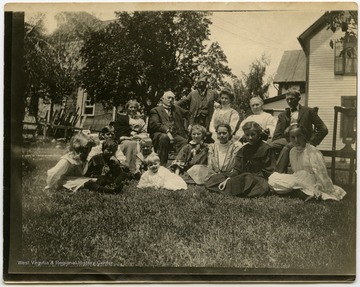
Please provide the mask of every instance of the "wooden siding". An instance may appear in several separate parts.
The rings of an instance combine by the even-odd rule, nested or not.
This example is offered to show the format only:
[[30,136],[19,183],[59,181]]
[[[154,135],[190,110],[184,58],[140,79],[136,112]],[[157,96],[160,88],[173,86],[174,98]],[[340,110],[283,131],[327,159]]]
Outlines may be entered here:
[[[329,45],[330,40],[341,37],[341,32],[334,33],[324,28],[312,38],[310,40],[309,67],[308,98],[307,104],[311,107],[319,106],[319,115],[329,129],[329,133],[319,146],[319,149],[331,150],[332,146],[334,111],[334,106],[341,106],[341,96],[357,96],[357,76],[344,76],[334,75],[334,51]],[[343,147],[339,129],[340,123],[338,123],[338,137],[337,148]]]
[[105,110],[100,102],[95,104],[94,116],[87,116],[84,122],[83,127],[85,129],[89,129],[92,131],[99,131],[104,127],[108,125],[112,120],[112,111],[110,110]]
[[92,131],[98,131],[109,124],[113,117],[113,111],[111,110],[104,110],[104,109],[101,103],[95,103],[94,111],[94,115],[92,116],[85,116],[87,117],[82,116],[84,107],[84,90],[79,88],[78,91],[77,100],[76,104],[79,109],[79,113],[81,116],[81,125],[79,120],[79,124],[85,129],[88,129]]

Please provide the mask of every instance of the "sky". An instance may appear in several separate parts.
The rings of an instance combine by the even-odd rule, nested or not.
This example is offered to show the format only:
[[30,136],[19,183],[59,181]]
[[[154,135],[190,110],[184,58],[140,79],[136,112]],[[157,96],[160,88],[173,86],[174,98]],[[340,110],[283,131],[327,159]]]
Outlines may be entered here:
[[[301,11],[266,11],[260,12],[256,11],[236,12],[213,12],[211,17],[212,23],[210,28],[211,34],[209,43],[217,41],[220,45],[228,58],[228,64],[232,71],[236,76],[241,77],[242,73],[248,73],[250,64],[259,58],[260,60],[263,53],[270,59],[270,63],[267,68],[266,79],[274,77],[284,51],[289,50],[302,50],[297,38],[302,33],[324,14],[325,10],[307,11]],[[99,18],[105,20],[112,18],[109,14],[98,12],[94,14]],[[269,97],[276,96],[277,90],[271,86],[269,90]]]
[[[270,60],[270,64],[267,68],[266,79],[274,77],[284,51],[289,50],[301,50],[297,37],[302,33],[328,10],[323,7],[312,9],[298,9],[299,5],[296,9],[288,9],[284,10],[280,9],[264,10],[259,11],[259,7],[255,10],[239,10],[223,11],[227,9],[213,11],[211,18],[213,24],[210,26],[211,34],[209,44],[216,41],[220,44],[226,55],[228,60],[228,64],[232,71],[236,76],[241,77],[243,72],[248,73],[250,64],[260,58],[264,53]],[[114,11],[119,11],[118,5],[113,5],[110,9],[106,6],[97,7],[90,5],[80,8],[87,11],[102,20],[109,20],[115,18]],[[55,28],[53,17],[59,10],[44,5],[42,6],[32,6],[25,15],[30,16],[39,11],[44,12],[47,16],[47,27],[51,30]],[[275,96],[277,91],[271,86],[269,92],[269,96]],[[60,9],[67,10],[66,6]]]
[[[324,11],[277,11],[255,12],[214,12],[212,19],[213,23],[211,29],[211,41],[218,41],[227,56],[228,64],[232,71],[236,76],[241,77],[242,72],[248,73],[250,64],[257,59],[261,59],[262,53],[270,58],[270,64],[267,68],[266,78],[274,76],[279,65],[283,52],[287,50],[300,50],[302,49],[297,39],[302,33],[324,14]],[[270,91],[270,96],[275,96],[276,91],[273,87]]]

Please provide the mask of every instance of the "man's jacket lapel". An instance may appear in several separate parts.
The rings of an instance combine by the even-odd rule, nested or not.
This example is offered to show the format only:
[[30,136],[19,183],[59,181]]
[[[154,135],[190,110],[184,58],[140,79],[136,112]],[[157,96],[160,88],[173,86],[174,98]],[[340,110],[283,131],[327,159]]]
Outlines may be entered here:
[[297,122],[299,123],[300,120],[304,113],[304,110],[302,106],[300,104],[299,107],[299,112]]

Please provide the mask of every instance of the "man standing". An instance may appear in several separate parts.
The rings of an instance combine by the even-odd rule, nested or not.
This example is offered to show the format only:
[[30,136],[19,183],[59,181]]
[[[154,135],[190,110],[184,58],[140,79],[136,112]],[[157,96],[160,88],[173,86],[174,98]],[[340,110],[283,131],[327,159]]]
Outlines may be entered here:
[[170,144],[174,145],[177,153],[187,142],[187,134],[185,130],[185,125],[184,120],[188,114],[188,111],[181,108],[181,107],[174,105],[175,96],[170,90],[164,93],[162,100],[162,105],[151,109],[149,118],[148,131],[153,142],[155,150],[159,156],[161,165],[166,166],[167,164]]
[[191,91],[188,95],[177,102],[178,105],[185,108],[188,108],[190,113],[189,124],[188,131],[195,124],[199,124],[205,127],[208,132],[210,123],[214,110],[214,102],[218,99],[218,94],[213,90],[207,88],[207,81],[205,77],[201,77],[198,81],[195,90]]
[[303,126],[309,132],[309,143],[315,146],[319,145],[328,133],[327,127],[318,115],[317,110],[313,108],[305,107],[299,104],[301,97],[300,92],[293,90],[287,92],[286,96],[286,100],[289,107],[278,116],[278,121],[274,132],[273,139],[270,145],[275,148],[281,149],[281,152],[277,161],[276,170],[280,173],[287,172],[287,168],[289,163],[289,152],[293,145],[286,140],[286,136],[285,134],[288,127],[297,123]]

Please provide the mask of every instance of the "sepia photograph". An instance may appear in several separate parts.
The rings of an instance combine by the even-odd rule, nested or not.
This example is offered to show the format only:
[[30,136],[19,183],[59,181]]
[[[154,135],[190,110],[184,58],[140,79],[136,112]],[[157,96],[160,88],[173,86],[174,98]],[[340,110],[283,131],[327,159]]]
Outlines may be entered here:
[[8,283],[272,283],[354,282],[356,275],[357,135],[358,5],[351,2],[277,2],[211,2],[185,3],[175,2],[39,3],[7,3],[4,7],[4,176],[3,282]]

